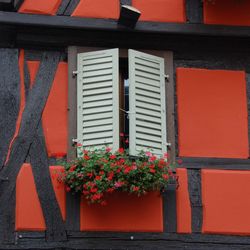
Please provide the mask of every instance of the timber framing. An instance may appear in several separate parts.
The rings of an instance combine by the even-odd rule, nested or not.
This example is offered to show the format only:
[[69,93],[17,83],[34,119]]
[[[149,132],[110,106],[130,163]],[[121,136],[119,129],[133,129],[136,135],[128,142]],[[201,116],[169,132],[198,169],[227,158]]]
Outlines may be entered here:
[[[152,49],[156,48],[161,49],[175,50],[206,49],[210,48],[215,50],[240,51],[245,50],[249,51],[250,27],[242,27],[215,25],[211,25],[184,23],[185,24],[175,23],[145,22],[138,22],[134,30],[117,25],[117,20],[106,19],[84,18],[65,16],[50,16],[31,14],[24,14],[12,12],[4,12],[0,11],[0,44],[5,47],[22,47],[27,48],[31,47],[52,48],[63,49],[70,45],[105,47],[130,47],[146,49]],[[231,46],[236,43],[238,46]]]

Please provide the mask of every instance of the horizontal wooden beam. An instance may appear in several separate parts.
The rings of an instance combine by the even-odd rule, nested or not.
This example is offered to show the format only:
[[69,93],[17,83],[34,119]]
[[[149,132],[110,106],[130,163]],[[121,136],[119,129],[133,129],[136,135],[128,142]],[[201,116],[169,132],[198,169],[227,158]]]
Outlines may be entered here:
[[250,159],[241,159],[221,158],[211,158],[191,157],[180,157],[177,159],[182,161],[182,164],[178,167],[182,168],[201,169],[205,168],[206,169],[212,169],[233,170],[250,170]]
[[80,30],[84,29],[99,30],[110,30],[114,31],[152,33],[170,34],[187,35],[207,36],[228,37],[245,37],[250,38],[250,27],[242,27],[215,25],[193,24],[168,23],[152,22],[139,22],[134,29],[125,28],[118,25],[116,20],[106,19],[82,18],[77,17],[61,16],[50,16],[31,14],[33,15],[10,12],[4,12],[0,11],[0,25],[28,26],[33,27],[42,27],[62,29],[75,29]]

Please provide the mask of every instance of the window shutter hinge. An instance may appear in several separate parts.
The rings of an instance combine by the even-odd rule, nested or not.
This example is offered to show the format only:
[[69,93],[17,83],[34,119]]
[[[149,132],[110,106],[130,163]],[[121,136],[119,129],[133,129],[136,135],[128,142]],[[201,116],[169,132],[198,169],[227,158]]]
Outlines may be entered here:
[[75,78],[79,72],[80,71],[73,71],[72,74],[73,78]]
[[167,147],[171,147],[171,143],[169,142],[167,142],[166,145]]
[[165,79],[169,82],[170,78],[169,74],[164,74]]

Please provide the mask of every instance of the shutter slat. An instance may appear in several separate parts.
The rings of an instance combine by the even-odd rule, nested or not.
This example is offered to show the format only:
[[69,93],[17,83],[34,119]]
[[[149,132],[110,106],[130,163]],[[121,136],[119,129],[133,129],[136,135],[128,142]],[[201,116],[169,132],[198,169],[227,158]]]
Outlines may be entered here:
[[84,108],[83,111],[83,115],[96,114],[100,113],[111,112],[113,108],[110,104],[109,106],[98,107],[88,108],[89,109]]
[[112,68],[108,69],[99,70],[84,72],[82,75],[84,78],[86,78],[95,76],[99,76],[108,75],[112,74]]
[[108,87],[104,88],[101,88],[93,90],[83,90],[83,99],[86,96],[90,96],[103,94],[112,93],[112,87]]
[[83,88],[83,90],[88,90],[101,88],[106,87],[112,87],[112,83],[113,85],[112,81],[107,81],[105,82],[93,83],[89,84],[85,84]]
[[112,62],[107,62],[109,63],[105,63],[94,65],[84,66],[83,68],[84,72],[93,71],[97,71],[99,70],[112,68],[112,64],[113,66]]
[[109,124],[112,124],[113,120],[112,118],[108,119],[103,119],[95,120],[85,121],[83,122],[84,128],[88,128],[93,127],[101,126]]
[[137,122],[136,130],[140,131],[141,133],[146,134],[152,135],[161,136],[161,128],[157,130],[157,129],[142,127],[138,125],[138,124]]
[[156,105],[160,105],[161,103],[161,101],[157,99],[147,97],[143,96],[136,95],[136,100],[137,100],[147,103]]
[[84,103],[83,103],[82,107],[83,109],[88,108],[98,107],[103,106],[112,105],[112,99],[109,100],[101,101],[92,102]]
[[104,131],[112,131],[113,128],[112,125],[100,125],[102,126],[97,126],[85,127],[83,130],[83,134],[88,133],[92,133]]
[[145,78],[146,77],[139,76],[135,76],[135,81],[143,84],[152,86],[160,88],[160,84],[159,81],[154,80]]
[[161,118],[161,112],[157,111],[148,110],[145,108],[146,109],[142,108],[136,107],[136,113],[141,114],[150,114],[148,115],[153,116],[157,118]]
[[119,56],[118,49],[113,49],[109,50],[99,51],[78,54],[78,65],[77,86],[78,97],[77,104],[78,109],[77,116],[78,120],[77,129],[77,137],[79,142],[88,147],[102,147],[108,144],[110,146],[116,151],[119,147],[119,128],[118,124],[119,114],[119,82],[118,71],[119,67],[118,63]]
[[114,142],[113,141],[112,137],[108,138],[105,138],[93,140],[84,140],[82,144],[84,145],[82,146],[94,147],[92,146],[101,145],[103,146],[110,145]]
[[[148,91],[152,92],[159,93],[159,87],[154,86],[150,85],[149,84],[146,88]],[[137,82],[137,84],[136,88],[139,89],[145,89],[145,84],[146,83],[143,83]]]
[[134,62],[136,65],[139,64],[145,66],[147,66],[151,68],[159,69],[159,63],[150,61],[144,59],[139,57],[135,57]]
[[143,121],[137,120],[136,123],[137,126],[148,128],[156,129],[160,131],[161,131],[162,127],[161,129],[161,125],[145,121]]
[[93,133],[83,133],[83,139],[84,141],[87,140],[99,139],[104,138],[112,138],[112,132],[113,134],[112,130],[107,132],[102,132],[104,131],[97,133],[99,132]]
[[84,115],[83,117],[83,121],[97,120],[101,120],[107,118],[113,118],[113,116],[112,112],[108,112],[106,113],[99,113],[98,115],[96,114]]
[[103,82],[112,80],[113,77],[112,74],[108,74],[110,75],[105,75],[99,76],[88,78],[83,78],[83,82],[84,84],[87,83],[92,83]]
[[92,59],[88,60],[84,60],[82,64],[82,66],[92,65],[101,64],[105,63],[112,62],[112,57],[103,57],[105,58]]
[[136,121],[138,120],[145,121],[157,124],[161,124],[161,119],[159,118],[152,117],[148,114],[145,114],[143,115],[139,113],[136,113]]
[[167,150],[166,143],[166,117],[165,84],[164,59],[136,51],[132,50],[129,50],[129,73],[130,87],[129,91],[130,118],[129,122],[130,140],[129,144],[130,146],[130,155],[138,155],[140,150],[150,150],[153,154],[161,155]]
[[149,104],[146,103],[142,101],[137,100],[136,103],[136,107],[139,107],[144,108],[148,110],[159,111],[159,107],[157,105]]
[[153,74],[158,76],[160,75],[160,71],[158,67],[157,69],[146,65],[142,65],[138,64],[137,66],[136,64],[136,68],[141,71],[145,72],[149,72]]
[[161,96],[158,90],[158,93],[153,93],[150,91],[146,89],[143,90],[141,89],[136,88],[136,94],[142,96],[146,96],[152,98],[161,100],[159,99],[161,99]]
[[102,100],[113,100],[113,96],[112,93],[107,94],[93,96],[85,97],[83,98],[82,96],[83,100],[83,103],[92,102],[94,102]]

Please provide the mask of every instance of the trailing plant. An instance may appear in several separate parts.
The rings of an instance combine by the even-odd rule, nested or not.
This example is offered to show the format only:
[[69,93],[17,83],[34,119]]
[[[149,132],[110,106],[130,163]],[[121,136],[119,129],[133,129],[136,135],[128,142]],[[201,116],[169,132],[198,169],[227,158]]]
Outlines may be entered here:
[[67,192],[79,193],[83,194],[90,203],[100,203],[104,206],[106,203],[105,196],[116,191],[122,191],[135,194],[139,196],[145,194],[150,191],[157,190],[161,190],[165,188],[170,178],[175,178],[173,171],[174,166],[169,164],[166,153],[163,158],[159,158],[150,152],[141,152],[138,157],[131,158],[128,153],[128,151],[121,148],[113,154],[111,148],[108,147],[100,149],[95,149],[87,150],[80,145],[78,147],[79,157],[73,161],[64,164],[65,170],[64,174],[61,176],[61,180],[65,183]]

